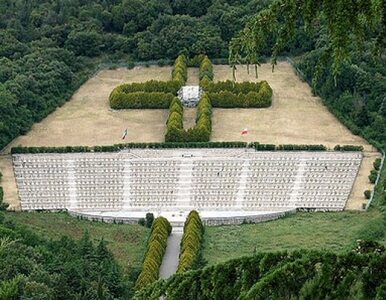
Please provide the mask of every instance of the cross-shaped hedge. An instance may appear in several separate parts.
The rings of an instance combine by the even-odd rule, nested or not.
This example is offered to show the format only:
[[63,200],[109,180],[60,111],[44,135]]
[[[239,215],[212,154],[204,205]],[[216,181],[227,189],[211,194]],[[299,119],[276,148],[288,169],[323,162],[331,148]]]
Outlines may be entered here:
[[[169,116],[167,122],[167,131],[165,137],[165,142],[209,142],[212,129],[211,119],[212,111],[212,107],[227,108],[256,108],[269,107],[272,102],[272,90],[266,81],[262,81],[258,83],[247,82],[237,83],[231,80],[214,83],[213,65],[207,56],[202,55],[189,60],[183,55],[179,55],[175,61],[171,81],[157,81],[153,80],[142,83],[123,84],[115,88],[112,92],[109,99],[111,108],[116,109],[165,109],[169,108]],[[200,69],[199,75],[200,85],[204,92],[198,104],[196,122],[195,126],[187,130],[183,129],[183,106],[179,98],[176,96],[179,89],[186,83],[188,65],[199,65]]]

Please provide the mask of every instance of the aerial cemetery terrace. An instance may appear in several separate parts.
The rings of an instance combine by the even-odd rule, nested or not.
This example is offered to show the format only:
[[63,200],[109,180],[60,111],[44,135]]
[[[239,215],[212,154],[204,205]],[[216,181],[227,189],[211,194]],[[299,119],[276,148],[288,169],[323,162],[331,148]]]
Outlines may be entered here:
[[[186,58],[178,57],[173,68],[137,68],[133,70],[102,71],[82,87],[70,102],[55,112],[25,136],[18,138],[5,149],[0,164],[5,166],[4,187],[12,206],[17,209],[62,209],[100,213],[110,211],[121,217],[127,216],[127,212],[142,214],[147,210],[168,212],[175,216],[194,208],[207,212],[209,217],[214,217],[213,210],[219,216],[234,216],[283,211],[303,208],[328,210],[363,209],[363,191],[370,186],[367,177],[372,167],[372,163],[379,153],[362,139],[353,135],[330,114],[317,98],[312,96],[307,85],[298,79],[288,64],[283,62],[275,73],[269,72],[266,65],[262,66],[257,84],[253,75],[239,68],[236,82],[230,81],[232,74],[227,66],[215,66],[205,56],[201,62],[198,73],[187,67]],[[48,162],[41,162],[41,170],[30,161],[35,155],[27,155],[25,164],[31,173],[24,173],[20,164],[25,155],[13,156],[18,187],[11,171],[11,161],[6,153],[15,145],[32,146],[110,145],[120,141],[125,127],[125,142],[162,142],[162,131],[166,142],[184,142],[234,141],[294,144],[323,144],[332,150],[336,144],[352,144],[365,150],[354,154],[326,152],[295,153],[279,152],[265,156],[251,149],[237,150],[191,150],[134,150],[105,154],[115,163],[106,168],[102,153],[70,154],[38,154]],[[185,108],[183,92],[184,88],[198,90],[183,85],[187,82],[200,85],[198,98],[188,104],[195,108]],[[53,176],[50,184],[27,190],[28,180],[44,175]],[[62,185],[50,190],[49,186],[61,177]],[[30,199],[41,192],[40,187],[44,191],[39,203]],[[188,80],[188,74],[196,74],[199,80]],[[158,182],[160,175],[166,175],[167,182]],[[140,82],[146,73],[152,81]],[[196,122],[184,122],[188,116],[194,119],[196,113]],[[216,158],[221,152],[224,156],[224,162]],[[141,110],[143,97],[149,99]],[[58,161],[50,167],[49,163],[57,157]],[[244,128],[248,130],[246,135],[239,134]],[[93,93],[98,90],[102,92],[102,96]],[[184,153],[191,157],[179,157]],[[165,76],[172,71],[172,77]],[[147,157],[147,151],[154,157]],[[51,199],[49,204],[43,199]]]

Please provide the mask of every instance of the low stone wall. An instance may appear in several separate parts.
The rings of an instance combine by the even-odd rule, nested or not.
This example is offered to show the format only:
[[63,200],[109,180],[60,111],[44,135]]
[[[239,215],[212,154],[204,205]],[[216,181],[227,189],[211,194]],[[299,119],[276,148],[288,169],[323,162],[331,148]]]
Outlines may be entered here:
[[[296,213],[296,208],[291,210],[257,215],[240,216],[218,217],[202,218],[204,225],[208,226],[231,225],[238,225],[248,223],[257,223],[269,221],[278,219],[286,216],[292,214]],[[97,215],[90,213],[79,212],[71,211],[67,211],[71,216],[92,221],[96,221],[108,223],[138,224],[140,218],[128,217],[123,217],[105,216]],[[184,221],[177,221],[169,220],[173,227],[184,227]]]
[[204,225],[208,226],[231,225],[238,225],[248,223],[259,223],[278,219],[286,216],[292,214],[296,213],[296,209],[286,211],[282,212],[266,213],[268,214],[258,215],[240,216],[228,217],[214,218],[216,217],[206,218],[202,218]]
[[103,216],[99,215],[95,215],[91,213],[78,212],[72,211],[68,211],[68,214],[74,217],[85,219],[92,221],[96,221],[108,223],[113,223],[134,224],[138,224],[138,222],[140,218],[124,217]]

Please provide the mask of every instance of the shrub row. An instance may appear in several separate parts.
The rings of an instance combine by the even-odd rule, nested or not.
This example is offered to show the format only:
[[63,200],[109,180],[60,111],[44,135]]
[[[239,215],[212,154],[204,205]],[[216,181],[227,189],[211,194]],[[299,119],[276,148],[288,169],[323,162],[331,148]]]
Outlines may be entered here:
[[303,144],[305,145],[286,144],[278,145],[270,144],[250,143],[249,146],[254,148],[258,151],[327,151],[327,147],[323,145],[311,145]]
[[[280,151],[284,150],[289,151],[291,150],[296,151],[324,151],[328,149],[323,145],[285,145],[263,144],[256,142],[249,143],[243,142],[166,142],[164,143],[126,143],[103,146],[93,146],[95,147],[79,146],[53,147],[24,147],[20,146],[11,148],[11,154],[58,153],[70,153],[93,152],[117,152],[126,149],[158,149],[189,148],[246,148],[248,147],[253,148],[258,151]],[[361,151],[360,149],[350,151]]]
[[176,97],[172,102],[170,106],[170,110],[169,115],[167,122],[167,131],[165,137],[165,142],[209,142],[212,129],[211,122],[212,107],[208,96],[205,93],[198,104],[197,111],[196,124],[194,127],[184,131],[183,124],[183,107],[181,101]]
[[267,81],[257,82],[241,82],[239,83],[231,80],[227,80],[225,81],[217,82],[215,83],[211,81],[208,81],[202,82],[201,87],[207,92],[214,93],[218,93],[222,91],[227,91],[231,92],[235,94],[246,94],[250,92],[259,92],[262,82],[266,82]]
[[172,99],[177,93],[180,88],[184,85],[187,79],[187,63],[184,55],[179,55],[175,61],[172,73],[172,80],[168,81],[160,81],[152,80],[142,83],[137,83],[123,84],[115,88],[111,93],[109,99],[111,108],[116,109],[164,109],[169,107]]
[[249,145],[244,142],[190,142],[192,143],[184,142],[169,142],[167,143],[125,143],[112,145],[102,146],[86,147],[88,146],[78,146],[56,147],[24,147],[18,146],[11,149],[11,154],[46,153],[69,153],[92,152],[117,152],[126,149],[161,149],[165,148],[169,149],[178,148],[245,148]]
[[213,78],[214,78],[213,65],[209,58],[205,55],[202,59],[200,64],[199,75],[200,84],[202,87],[202,84],[207,85],[208,83],[212,82]]
[[184,85],[187,79],[187,58],[184,56],[186,55],[180,54],[175,61],[173,68],[172,75],[172,81],[178,82],[181,86]]
[[123,84],[115,88],[113,91],[118,92],[126,93],[143,92],[147,92],[149,93],[154,92],[158,92],[176,94],[181,87],[180,83],[176,81],[163,81],[151,80],[141,83],[137,83]]
[[170,224],[166,218],[162,217],[159,217],[154,220],[151,230],[147,245],[147,250],[144,259],[143,263],[142,270],[137,280],[135,285],[135,289],[138,290],[155,281],[159,278],[159,271],[166,248],[168,236],[170,235],[172,228]]
[[166,123],[167,127],[167,131],[165,137],[165,142],[183,142],[185,133],[183,126],[183,106],[179,98],[175,96],[170,104],[169,111],[169,116]]
[[368,176],[370,183],[375,184],[376,180],[378,176],[378,173],[379,171],[375,169],[373,169],[370,171],[370,175]]
[[110,107],[114,109],[166,109],[169,107],[174,95],[170,93],[154,92],[149,93],[147,92],[141,92],[127,93],[113,92],[110,97]]
[[204,227],[197,211],[193,211],[190,212],[184,225],[184,231],[181,243],[179,260],[179,264],[177,269],[177,273],[184,272],[188,270],[196,267],[199,263],[201,255],[202,243],[204,231]]
[[334,148],[335,151],[363,151],[363,146],[351,145],[336,145]]
[[209,97],[213,107],[226,108],[260,108],[267,107],[271,106],[272,102],[272,90],[266,81],[262,81],[260,84],[260,88],[258,92],[254,91],[250,91],[247,93],[239,93],[237,94],[227,90],[216,93],[209,92],[207,93]]

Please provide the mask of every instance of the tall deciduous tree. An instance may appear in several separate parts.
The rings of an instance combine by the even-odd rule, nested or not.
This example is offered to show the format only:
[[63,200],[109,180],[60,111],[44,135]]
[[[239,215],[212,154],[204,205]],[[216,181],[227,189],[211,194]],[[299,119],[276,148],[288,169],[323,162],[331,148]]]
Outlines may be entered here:
[[259,64],[261,60],[261,51],[273,34],[275,42],[272,48],[272,62],[275,66],[278,55],[295,34],[297,22],[301,19],[304,23],[306,29],[310,30],[320,22],[325,25],[327,36],[326,45],[322,57],[321,64],[331,56],[333,60],[333,66],[332,70],[335,78],[339,72],[343,63],[350,59],[350,48],[352,44],[360,45],[364,42],[366,34],[369,30],[377,31],[376,44],[376,52],[381,52],[386,41],[386,0],[359,0],[355,1],[339,0],[276,0],[266,9],[262,11],[246,25],[244,29],[231,41],[229,61],[234,65],[239,62],[243,62]]

